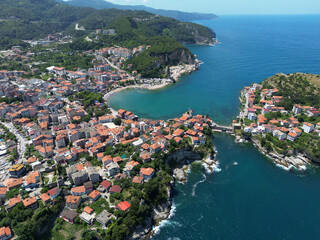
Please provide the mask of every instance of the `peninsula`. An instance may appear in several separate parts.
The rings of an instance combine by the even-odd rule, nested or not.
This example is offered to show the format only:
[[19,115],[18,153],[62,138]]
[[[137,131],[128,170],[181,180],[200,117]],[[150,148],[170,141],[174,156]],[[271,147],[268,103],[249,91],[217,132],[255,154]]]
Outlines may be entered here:
[[260,84],[253,84],[243,89],[240,99],[241,103],[241,111],[237,121],[242,123],[242,130],[237,132],[239,141],[240,138],[251,139],[257,147],[277,164],[287,169],[294,167],[299,170],[303,170],[312,163],[319,164],[320,156],[319,141],[320,143],[320,120],[318,108],[320,107],[319,89],[320,75],[298,73],[292,74],[283,74],[281,73],[267,79]]

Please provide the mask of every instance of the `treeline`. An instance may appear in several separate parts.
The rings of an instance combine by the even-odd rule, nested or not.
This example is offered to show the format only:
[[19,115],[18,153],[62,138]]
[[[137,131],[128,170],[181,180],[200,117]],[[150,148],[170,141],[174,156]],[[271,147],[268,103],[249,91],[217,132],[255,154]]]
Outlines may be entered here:
[[39,54],[34,57],[34,61],[39,62],[47,62],[39,67],[40,72],[45,72],[47,67],[53,66],[64,67],[68,70],[75,71],[79,68],[84,69],[92,68],[93,66],[92,62],[93,58],[93,56],[85,55],[79,55],[78,53],[64,52],[58,51],[60,52],[51,52],[43,53]]
[[295,104],[299,104],[305,106],[312,106],[320,109],[320,96],[319,94],[320,88],[310,82],[310,79],[315,75],[309,74],[303,74],[295,73],[297,74],[285,75],[277,75],[264,81],[263,84],[263,88],[277,88],[279,91],[275,95],[283,96],[283,100],[279,104],[279,106],[283,106],[287,110],[291,110]]

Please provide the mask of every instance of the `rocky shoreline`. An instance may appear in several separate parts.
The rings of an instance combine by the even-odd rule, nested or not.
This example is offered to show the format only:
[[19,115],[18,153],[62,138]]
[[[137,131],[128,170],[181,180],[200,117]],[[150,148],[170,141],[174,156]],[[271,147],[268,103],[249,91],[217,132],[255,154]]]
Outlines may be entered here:
[[311,166],[312,164],[310,160],[306,157],[302,155],[291,156],[289,157],[272,152],[267,151],[260,145],[259,141],[252,139],[252,141],[255,147],[257,147],[260,152],[264,155],[270,159],[278,166],[288,171],[292,169],[295,169],[301,171],[305,171],[307,168],[307,166]]
[[167,202],[154,208],[151,216],[145,222],[145,226],[138,226],[135,231],[128,240],[130,239],[137,240],[146,240],[153,236],[156,232],[157,228],[161,225],[161,222],[169,218],[172,214],[173,209],[172,206],[173,202],[172,195],[172,191],[175,186],[176,180],[179,183],[183,183],[187,182],[188,174],[190,171],[190,165],[193,163],[201,163],[205,168],[207,172],[212,173],[218,169],[218,164],[216,160],[216,153],[212,156],[208,156],[200,160],[194,159],[190,159],[190,156],[194,157],[198,157],[197,153],[192,153],[194,152],[183,149],[179,151],[171,157],[177,157],[178,163],[181,158],[186,162],[181,162],[181,167],[174,169],[174,174],[173,176],[175,180],[171,181],[170,185],[167,189],[168,198]]

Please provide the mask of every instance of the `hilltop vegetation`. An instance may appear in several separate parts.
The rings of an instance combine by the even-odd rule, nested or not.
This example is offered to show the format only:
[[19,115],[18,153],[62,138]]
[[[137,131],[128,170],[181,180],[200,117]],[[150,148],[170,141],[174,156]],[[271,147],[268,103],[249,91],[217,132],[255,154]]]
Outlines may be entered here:
[[152,47],[135,57],[126,62],[126,66],[131,63],[133,67],[132,69],[137,70],[143,77],[154,78],[161,77],[165,77],[166,69],[167,66],[173,66],[181,64],[194,64],[194,56],[189,50],[170,38],[155,38],[150,41]]
[[[75,36],[84,35],[88,34],[88,31],[92,31],[96,29],[110,27],[114,26],[119,32],[126,33],[129,37],[133,30],[136,33],[145,37],[150,36],[158,36],[162,35],[164,29],[168,28],[175,39],[181,42],[195,43],[200,40],[204,40],[210,42],[215,35],[213,31],[207,28],[196,24],[186,23],[182,23],[173,19],[161,17],[157,17],[153,14],[142,11],[134,11],[111,9],[96,10],[92,8],[76,7],[69,6],[63,3],[59,3],[53,0],[2,0],[0,3],[0,13],[1,17],[0,26],[0,36],[16,39],[31,39],[51,33],[68,30],[67,32]],[[131,29],[126,28],[123,30],[119,29],[123,25],[127,26],[126,19],[130,19],[131,23],[135,22],[131,27]],[[84,26],[87,31],[74,31],[75,23],[79,23],[80,26]],[[133,19],[139,19],[135,21]]]
[[288,75],[282,74],[278,74],[274,76],[263,81],[263,88],[276,88],[280,91],[275,95],[283,96],[283,100],[277,104],[283,106],[287,110],[292,110],[294,104],[300,104],[306,106],[312,106],[320,109],[320,94],[319,96],[320,88],[319,89],[320,81],[320,76],[318,75],[298,73]]
[[218,17],[214,14],[196,13],[191,13],[178,11],[174,10],[168,10],[156,9],[148,7],[141,5],[122,5],[114,4],[110,2],[102,0],[89,0],[91,1],[83,0],[71,0],[66,2],[67,4],[71,6],[86,7],[92,7],[98,9],[109,9],[134,10],[141,10],[160,15],[166,17],[174,18],[180,21],[185,21],[204,20],[208,20],[213,19]]

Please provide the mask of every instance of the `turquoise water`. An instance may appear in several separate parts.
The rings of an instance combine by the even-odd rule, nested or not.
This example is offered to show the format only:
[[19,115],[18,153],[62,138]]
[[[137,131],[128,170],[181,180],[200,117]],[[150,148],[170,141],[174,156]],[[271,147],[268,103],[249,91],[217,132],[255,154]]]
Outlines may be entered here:
[[[235,144],[233,137],[223,134],[217,134],[214,141],[217,148],[221,171],[211,174],[205,173],[201,166],[194,167],[186,185],[177,184],[174,198],[174,210],[171,218],[163,223],[154,239],[158,240],[211,239],[229,240],[234,239],[319,239],[320,229],[320,209],[319,205],[320,195],[320,177],[318,169],[312,169],[304,174],[289,172],[277,167],[263,156],[250,144]],[[221,44],[214,46],[187,46],[205,62],[199,71],[183,78],[176,84],[159,91],[133,90],[121,92],[111,98],[111,107],[128,109],[142,117],[158,119],[166,119],[178,116],[190,107],[198,113],[208,114],[217,122],[227,124],[238,114],[238,95],[243,86],[260,81],[279,72],[289,73],[300,72],[320,73],[320,16],[228,16],[211,21],[200,22],[216,31]]]
[[244,86],[254,82],[260,82],[264,79],[277,73],[305,72],[320,73],[320,16],[259,16],[241,17],[222,17],[217,20],[200,22],[214,29],[221,43],[213,47],[209,46],[188,46],[204,63],[199,71],[184,77],[176,84],[161,90],[152,91],[144,90],[130,90],[114,95],[110,100],[110,105],[116,109],[123,108],[132,111],[139,116],[157,119],[166,119],[178,116],[190,108],[201,114],[209,114],[217,123],[229,123],[238,113],[239,104],[238,97],[240,91]]

